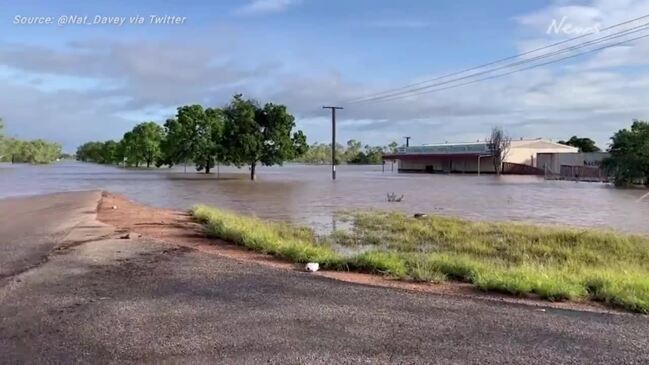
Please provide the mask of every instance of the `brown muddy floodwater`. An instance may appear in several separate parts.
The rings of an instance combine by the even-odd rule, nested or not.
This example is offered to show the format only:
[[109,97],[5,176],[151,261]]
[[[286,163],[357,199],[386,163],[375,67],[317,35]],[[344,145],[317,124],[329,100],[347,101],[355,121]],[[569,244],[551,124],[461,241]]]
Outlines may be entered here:
[[[399,210],[411,214],[417,212],[448,215],[480,220],[512,220],[538,223],[586,226],[649,234],[649,198],[638,200],[648,191],[640,189],[617,189],[605,184],[550,181],[530,176],[520,176],[399,174],[390,170],[390,165],[386,165],[386,173],[381,172],[381,166],[338,166],[338,180],[330,181],[330,166],[289,165],[281,167],[263,167],[259,169],[257,182],[248,181],[248,168],[221,167],[220,176],[199,174],[189,166],[185,174],[182,167],[155,169],[130,169],[73,162],[62,162],[45,166],[0,164],[0,198],[11,196],[39,194],[63,191],[98,189],[119,193],[139,202],[163,208],[186,209],[197,203],[202,203],[267,218],[308,224],[320,231],[326,231],[336,224],[334,212],[355,209]],[[392,192],[405,197],[402,203],[387,203],[386,194]]]

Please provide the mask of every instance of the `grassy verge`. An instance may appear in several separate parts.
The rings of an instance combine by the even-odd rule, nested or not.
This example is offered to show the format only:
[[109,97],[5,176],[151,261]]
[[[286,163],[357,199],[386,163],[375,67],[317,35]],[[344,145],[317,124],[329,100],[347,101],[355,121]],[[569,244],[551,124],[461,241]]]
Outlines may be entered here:
[[[195,217],[206,224],[209,234],[255,250],[271,254],[301,263],[312,261],[319,262],[323,268],[368,271],[409,280],[440,282],[451,279],[468,282],[483,290],[520,295],[534,294],[549,300],[597,300],[611,306],[644,313],[649,313],[649,238],[583,229],[553,228],[525,224],[477,222],[438,216],[415,219],[399,213],[365,212],[345,215],[353,224],[352,231],[338,231],[326,237],[318,237],[307,228],[260,220],[203,206],[195,206],[192,211]],[[359,254],[343,255],[333,248],[337,246],[363,247]]]

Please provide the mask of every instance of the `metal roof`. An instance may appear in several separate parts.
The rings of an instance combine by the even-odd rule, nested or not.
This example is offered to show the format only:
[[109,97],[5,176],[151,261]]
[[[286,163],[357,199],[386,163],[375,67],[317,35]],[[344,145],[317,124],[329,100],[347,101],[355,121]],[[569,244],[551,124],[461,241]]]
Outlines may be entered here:
[[406,154],[410,155],[417,154],[425,154],[430,155],[434,154],[445,155],[460,155],[465,154],[469,155],[482,154],[489,154],[490,151],[486,143],[481,142],[479,143],[446,144],[426,145],[421,146],[401,147],[397,148],[397,154]]

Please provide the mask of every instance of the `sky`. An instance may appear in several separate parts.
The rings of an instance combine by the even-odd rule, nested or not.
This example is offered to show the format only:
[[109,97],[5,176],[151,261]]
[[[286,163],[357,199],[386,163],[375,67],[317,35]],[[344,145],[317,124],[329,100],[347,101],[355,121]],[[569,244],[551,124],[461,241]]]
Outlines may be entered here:
[[[69,153],[84,141],[118,139],[137,123],[152,120],[162,124],[180,105],[224,106],[237,92],[258,101],[285,104],[311,143],[330,141],[330,116],[322,105],[341,105],[346,108],[338,113],[338,141],[356,139],[370,145],[385,145],[411,135],[411,144],[484,140],[493,126],[501,126],[513,138],[567,139],[573,135],[592,138],[605,148],[612,133],[631,124],[632,119],[649,119],[649,37],[554,64],[466,86],[392,100],[369,103],[349,103],[355,99],[462,70],[578,35],[580,30],[597,29],[649,14],[649,0],[524,0],[435,0],[353,0],[93,1],[6,1],[0,9],[0,115],[10,136],[27,139],[42,138],[60,142]],[[182,24],[151,24],[150,16],[178,16]],[[126,17],[123,24],[94,24],[97,17]],[[562,20],[572,28],[548,33],[550,24]],[[87,17],[83,24],[58,24],[61,18]],[[51,17],[51,24],[21,24],[37,17]],[[141,15],[144,24],[130,21]]]

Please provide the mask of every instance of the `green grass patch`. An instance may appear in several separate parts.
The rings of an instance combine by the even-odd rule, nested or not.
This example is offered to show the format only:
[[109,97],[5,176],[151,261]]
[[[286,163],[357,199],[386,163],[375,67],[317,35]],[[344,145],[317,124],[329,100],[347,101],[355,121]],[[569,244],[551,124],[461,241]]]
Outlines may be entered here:
[[314,233],[309,229],[301,227],[295,227],[288,224],[264,221],[257,218],[244,216],[204,206],[199,204],[192,209],[193,216],[200,221],[205,223],[207,231],[210,235],[243,246],[252,250],[270,254],[300,263],[317,262],[325,268],[336,268],[343,264],[341,256],[328,246],[316,244]]
[[[345,217],[353,224],[351,231],[337,231],[327,237],[318,237],[308,228],[257,219],[203,206],[197,206],[193,208],[193,215],[205,224],[209,234],[258,251],[271,254],[301,263],[313,261],[321,264],[323,268],[353,270],[377,273],[402,279],[430,282],[442,282],[449,279],[472,283],[481,290],[499,292],[520,296],[533,294],[549,300],[596,300],[611,306],[649,314],[649,238],[587,229],[563,228],[499,222],[479,222],[440,216],[430,216],[419,220],[400,213],[370,212],[346,213]],[[342,246],[347,248],[364,247],[365,251],[352,255],[342,255],[333,248]]]

